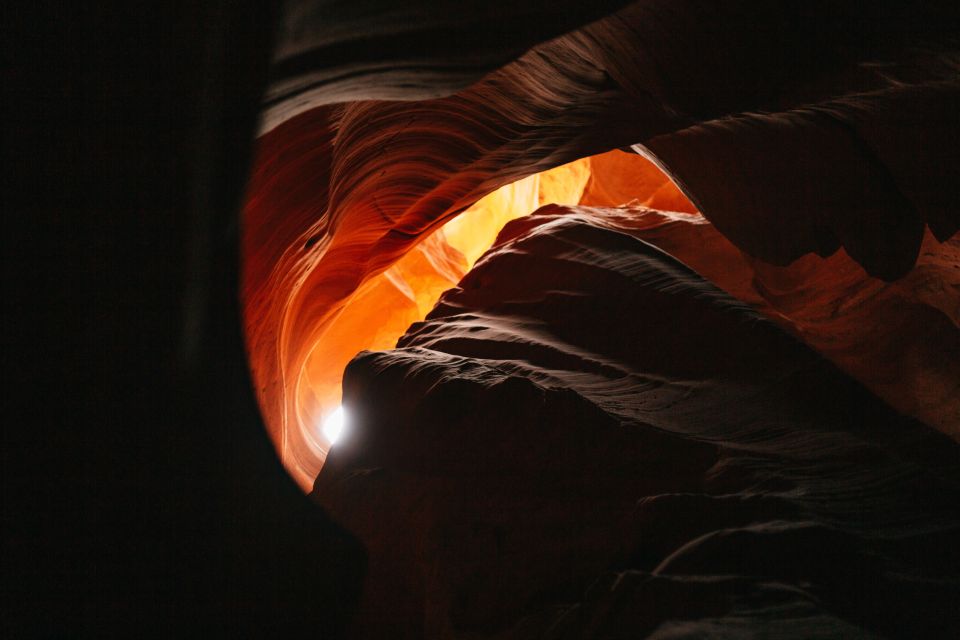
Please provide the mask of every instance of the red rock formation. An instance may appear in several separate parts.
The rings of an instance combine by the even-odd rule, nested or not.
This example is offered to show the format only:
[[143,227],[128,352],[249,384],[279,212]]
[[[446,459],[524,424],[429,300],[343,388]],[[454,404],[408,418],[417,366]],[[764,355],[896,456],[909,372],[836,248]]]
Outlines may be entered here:
[[[738,249],[702,216],[677,215],[666,211],[638,210],[635,225],[640,237],[679,259],[741,301],[747,302],[822,354],[902,413],[917,417],[960,441],[960,236],[941,243],[929,232],[925,235],[917,264],[907,276],[890,284],[869,276],[843,249],[826,258],[810,254],[783,268],[759,260]],[[630,200],[631,184],[655,195],[644,204],[663,209],[683,210],[685,202],[668,180],[658,187],[649,163],[636,155],[610,154],[593,159],[594,176],[580,202],[602,206],[617,205]]]
[[[318,0],[158,3],[150,11],[110,0],[86,4],[30,3],[4,12],[4,84],[12,107],[4,120],[4,356],[3,521],[3,637],[138,637],[146,629],[162,635],[340,635],[364,580],[365,549],[298,491],[273,454],[251,388],[239,318],[238,216],[258,114],[265,125],[243,222],[247,344],[272,435],[311,465],[317,457],[283,421],[304,387],[323,384],[320,353],[319,332],[358,326],[343,301],[360,299],[386,274],[400,312],[424,303],[396,283],[453,281],[465,266],[429,234],[498,186],[571,160],[639,143],[674,176],[722,235],[697,219],[633,208],[628,214],[585,212],[508,242],[537,250],[485,263],[466,280],[493,288],[449,295],[464,313],[439,315],[406,338],[410,350],[361,357],[351,368],[349,397],[391,402],[353,407],[366,452],[345,444],[320,481],[321,496],[362,535],[372,553],[366,608],[390,614],[353,622],[357,630],[409,631],[536,634],[550,621],[553,635],[880,635],[956,637],[956,482],[923,442],[952,457],[956,445],[889,411],[818,357],[647,246],[623,242],[647,234],[689,251],[692,237],[709,240],[714,249],[686,254],[750,300],[785,313],[800,334],[853,372],[862,358],[870,387],[931,422],[948,412],[950,326],[952,248],[938,245],[957,229],[957,1],[804,1],[598,0],[521,3],[504,0]],[[677,209],[647,191],[629,196],[652,208]],[[621,189],[607,175],[594,181],[594,195]],[[906,396],[887,383],[894,377],[918,382]],[[789,270],[737,257],[735,246]],[[571,271],[573,297],[551,278]],[[839,246],[853,257],[817,260]],[[895,284],[865,279],[857,264]]]
[[[300,395],[302,374],[316,343],[355,293],[442,224],[500,186],[580,157],[637,143],[671,175],[706,218],[739,249],[773,264],[785,265],[810,253],[829,256],[841,248],[871,275],[893,280],[908,274],[920,250],[926,224],[939,240],[950,239],[960,224],[956,113],[960,94],[950,40],[936,29],[923,33],[925,48],[905,39],[894,16],[881,15],[862,39],[837,45],[863,18],[841,7],[773,8],[758,2],[739,8],[645,1],[534,48],[515,61],[448,97],[427,100],[324,103],[369,96],[359,81],[292,81],[296,65],[274,87],[246,204],[244,297],[250,356],[267,422],[289,469],[306,485],[316,470],[323,448],[310,443],[300,416],[310,399]],[[388,81],[390,97],[422,98],[428,84],[396,79]],[[931,402],[905,399],[897,405],[928,417],[943,409],[922,409]],[[372,79],[379,73],[373,64],[356,72]],[[830,22],[816,19],[817,11],[832,12]],[[797,61],[798,49],[818,60]]]
[[[350,248],[338,253],[341,246],[362,237],[365,229],[342,230],[329,254],[304,250],[319,236],[304,239],[296,233],[318,214],[298,197],[311,193],[281,180],[271,183],[265,196],[249,199],[245,249],[245,312],[252,363],[259,380],[270,380],[266,373],[274,372],[274,383],[259,388],[264,407],[278,407],[267,423],[285,465],[306,490],[310,487],[331,444],[319,433],[322,421],[339,403],[342,371],[351,358],[362,349],[391,349],[410,323],[423,318],[443,291],[455,284],[490,244],[505,221],[528,213],[544,202],[578,202],[589,175],[588,161],[579,161],[508,185],[477,202],[449,224],[426,236],[382,272],[352,268]],[[329,290],[303,305],[300,290],[303,274],[324,276],[336,285],[349,284],[336,306],[324,309],[320,303],[329,302]],[[330,151],[310,136],[305,136],[306,159]],[[276,345],[285,339],[290,346],[287,358],[276,359]],[[292,176],[321,167],[307,159],[304,167],[294,166]],[[279,224],[272,222],[277,210],[294,212]],[[276,167],[277,159],[270,156],[264,164]],[[303,326],[291,324],[298,315]],[[329,261],[316,261],[319,254]]]
[[952,600],[960,570],[951,540],[960,526],[957,448],[943,436],[895,413],[806,347],[669,256],[641,240],[681,217],[634,207],[610,209],[549,207],[508,224],[495,246],[457,286],[446,293],[424,322],[413,325],[394,351],[361,354],[347,367],[344,402],[355,418],[352,433],[331,451],[313,496],[366,545],[370,568],[356,628],[367,637],[570,637],[698,636],[719,630],[761,629],[782,637],[927,634],[943,635],[960,628]]

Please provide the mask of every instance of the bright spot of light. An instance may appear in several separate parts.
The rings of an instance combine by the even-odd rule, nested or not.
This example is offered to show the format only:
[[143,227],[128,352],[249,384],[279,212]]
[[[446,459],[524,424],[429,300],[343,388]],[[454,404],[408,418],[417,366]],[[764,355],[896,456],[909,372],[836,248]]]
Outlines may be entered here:
[[343,434],[346,426],[347,418],[344,408],[339,406],[324,419],[322,430],[324,435],[331,445],[335,443],[339,437]]

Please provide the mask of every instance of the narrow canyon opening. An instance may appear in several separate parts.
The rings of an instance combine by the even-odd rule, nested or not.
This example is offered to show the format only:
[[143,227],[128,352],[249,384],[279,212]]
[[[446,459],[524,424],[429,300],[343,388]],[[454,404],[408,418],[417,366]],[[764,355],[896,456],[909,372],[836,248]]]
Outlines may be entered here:
[[[296,271],[300,279],[323,277],[313,270],[340,271],[356,288],[327,309],[298,300],[300,289],[296,285],[257,296],[246,286],[245,322],[252,370],[259,385],[261,406],[272,438],[285,467],[305,491],[311,490],[331,446],[349,431],[350,411],[341,405],[342,378],[345,367],[358,352],[391,350],[411,325],[424,319],[445,291],[456,286],[491,246],[506,223],[531,214],[544,205],[615,207],[628,204],[660,211],[661,216],[674,216],[696,225],[706,223],[689,199],[653,162],[630,150],[611,150],[522,178],[501,187],[423,233],[421,238],[381,272],[365,266],[323,260],[322,252],[305,264],[296,254],[310,255],[317,247],[310,239],[317,231],[311,227],[297,237],[279,235],[271,226],[271,234],[244,236],[245,274],[269,272],[269,282],[290,282],[289,271]],[[303,326],[307,328],[286,337],[284,351],[257,336],[282,334],[286,327]],[[278,358],[282,383],[266,381],[263,372],[274,370],[264,364]],[[254,186],[247,208],[251,216],[262,215]],[[312,322],[294,322],[288,314],[313,313]],[[272,266],[256,262],[263,256],[280,256]],[[278,227],[288,212],[270,211]],[[331,251],[337,240],[337,229],[332,230],[333,240],[321,248]],[[262,327],[264,317],[276,320],[277,327]],[[264,315],[264,307],[281,309]],[[285,241],[289,246],[266,246]]]
[[197,1],[150,9],[107,3],[66,11],[50,2],[10,14],[9,95],[5,263],[6,432],[4,442],[4,637],[299,636],[382,638],[960,638],[960,4],[955,0],[809,1],[565,0],[543,3],[490,0],[301,0],[243,3]]
[[[613,627],[644,633],[681,618],[699,635],[710,634],[713,615],[731,625],[764,620],[770,611],[800,638],[814,624],[842,636],[854,625],[894,636],[949,616],[940,577],[960,571],[925,552],[956,532],[956,440],[960,438],[960,251],[951,174],[956,164],[956,74],[951,62],[915,51],[889,66],[870,64],[842,49],[824,76],[816,63],[797,76],[796,53],[820,36],[821,24],[770,14],[769,31],[733,12],[634,3],[615,14],[544,42],[438,90],[411,77],[372,70],[363,86],[301,74],[294,29],[290,61],[267,93],[243,209],[241,294],[246,345],[263,421],[284,468],[315,505],[358,540],[368,558],[355,621],[362,637],[532,637],[559,628],[556,637],[607,637]],[[897,566],[922,576],[917,586],[905,583]],[[803,36],[783,42],[768,33],[795,30]]]

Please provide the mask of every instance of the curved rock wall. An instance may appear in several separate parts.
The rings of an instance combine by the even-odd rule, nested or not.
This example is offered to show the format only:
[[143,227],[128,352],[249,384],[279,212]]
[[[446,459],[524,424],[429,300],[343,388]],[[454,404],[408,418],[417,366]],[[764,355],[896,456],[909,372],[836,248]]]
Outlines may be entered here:
[[[743,252],[691,206],[673,185],[640,156],[613,153],[591,158],[593,175],[580,203],[601,206],[615,206],[631,200],[630,194],[635,186],[652,195],[643,204],[650,208],[635,208],[634,233],[695,269],[698,273],[739,300],[744,301],[821,353],[896,409],[960,440],[960,236],[940,243],[930,231],[925,234],[916,266],[904,277],[892,283],[871,277],[843,249],[826,258],[808,254],[788,266],[775,266]],[[695,215],[677,215],[677,210]]]
[[[355,292],[445,222],[497,187],[578,158],[634,143],[667,171],[702,213],[741,251],[781,266],[812,252],[826,257],[841,248],[871,275],[892,281],[910,272],[923,245],[926,226],[941,242],[953,236],[960,224],[957,100],[960,93],[953,9],[890,3],[871,9],[824,2],[785,5],[764,2],[710,3],[643,0],[570,33],[533,47],[513,62],[460,89],[494,58],[442,80],[427,75],[405,80],[401,63],[365,63],[325,70],[313,80],[300,81],[330,44],[301,33],[280,49],[300,62],[277,73],[245,207],[244,293],[249,351],[264,412],[280,451],[287,453],[299,402],[293,394],[314,344]],[[294,447],[300,481],[309,480],[316,453]],[[383,78],[394,101],[362,101]],[[452,95],[427,100],[428,86]]]
[[666,215],[639,208],[548,207],[508,224],[495,246],[456,287],[445,293],[425,321],[414,324],[393,351],[360,354],[346,369],[344,402],[354,417],[353,431],[332,449],[312,496],[364,542],[370,563],[356,629],[365,637],[683,637],[763,635],[794,637],[953,635],[960,627],[955,604],[960,575],[955,539],[960,527],[960,449],[944,436],[897,414],[806,346],[641,238],[664,226]]

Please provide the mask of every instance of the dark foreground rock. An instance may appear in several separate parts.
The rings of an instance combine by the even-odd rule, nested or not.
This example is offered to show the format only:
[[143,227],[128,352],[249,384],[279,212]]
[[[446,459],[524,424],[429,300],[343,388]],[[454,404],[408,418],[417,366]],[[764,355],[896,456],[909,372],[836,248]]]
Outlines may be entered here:
[[364,636],[487,637],[948,637],[960,631],[956,602],[960,591],[960,447],[925,425],[897,414],[804,345],[659,250],[637,239],[629,209],[547,208],[507,226],[497,244],[456,288],[447,292],[425,322],[413,325],[394,351],[359,354],[345,373],[345,404],[353,417],[353,430],[330,454],[312,496],[365,544],[370,560],[357,630]]

